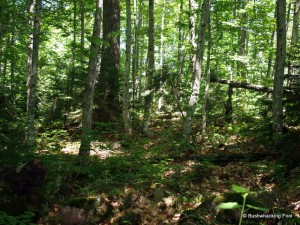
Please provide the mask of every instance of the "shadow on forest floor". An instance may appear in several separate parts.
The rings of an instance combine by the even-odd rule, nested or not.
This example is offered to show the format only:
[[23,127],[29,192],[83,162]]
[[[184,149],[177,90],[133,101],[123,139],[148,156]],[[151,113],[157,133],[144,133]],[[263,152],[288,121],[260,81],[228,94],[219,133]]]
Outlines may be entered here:
[[[93,142],[93,155],[88,158],[81,158],[76,155],[79,147],[79,142],[67,142],[58,150],[45,150],[37,152],[37,157],[42,161],[46,169],[46,178],[43,186],[38,192],[36,202],[30,202],[29,211],[36,210],[41,216],[39,224],[96,224],[177,224],[182,213],[186,210],[196,209],[204,202],[212,197],[229,191],[233,184],[249,188],[251,191],[272,193],[272,208],[283,209],[293,213],[294,217],[299,216],[300,204],[300,193],[299,168],[289,171],[275,159],[271,157],[250,161],[244,160],[229,161],[223,165],[215,165],[211,159],[213,157],[225,157],[238,154],[264,153],[268,151],[268,147],[255,142],[252,137],[241,138],[236,135],[228,135],[227,150],[221,151],[209,141],[199,142],[195,141],[186,147],[179,140],[180,130],[176,125],[168,124],[168,126],[156,124],[152,129],[152,134],[146,138],[136,135],[131,139],[125,140],[109,138],[100,142]],[[206,224],[222,224],[213,213]],[[1,183],[1,191],[6,186]]]

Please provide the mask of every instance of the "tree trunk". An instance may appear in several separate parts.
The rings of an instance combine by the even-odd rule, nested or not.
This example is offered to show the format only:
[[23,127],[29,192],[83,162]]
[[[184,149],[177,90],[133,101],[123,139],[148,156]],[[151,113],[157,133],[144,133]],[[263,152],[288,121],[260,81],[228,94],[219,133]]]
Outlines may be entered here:
[[229,84],[228,88],[227,97],[228,95],[225,105],[225,121],[228,123],[232,123],[233,106],[232,103],[233,87],[233,86]]
[[196,109],[196,107],[198,102],[200,89],[202,70],[201,70],[203,59],[205,43],[205,38],[206,28],[209,21],[210,7],[210,0],[204,0],[202,7],[201,26],[200,30],[199,39],[198,52],[195,67],[194,78],[193,80],[192,91],[189,102],[189,108],[187,112],[187,115],[183,135],[185,139],[189,140],[189,137],[192,131],[193,120]]
[[84,55],[85,39],[85,5],[84,0],[80,0],[80,13],[81,29],[81,34],[80,51],[80,57],[81,69],[83,73],[84,67]]
[[183,46],[184,37],[182,29],[182,24],[183,6],[183,0],[180,0],[180,11],[178,23],[179,24],[178,31],[178,58],[177,56],[178,62],[178,73],[174,83],[173,91],[176,96],[177,101],[180,101],[181,89],[181,84],[184,66],[184,62],[185,60]]
[[[159,55],[160,59],[159,61],[160,73],[161,78],[163,75],[163,59],[164,52],[163,54],[164,39],[163,41],[164,37],[163,32],[164,32],[164,28],[165,12],[165,0],[163,0],[162,5],[162,13],[161,18],[162,16],[161,25],[160,42],[160,49],[159,47],[160,53]],[[164,103],[164,98],[163,93],[164,93],[163,89],[162,84],[160,84],[160,88],[159,93],[160,96],[158,100],[158,110],[161,111]]]
[[148,59],[147,80],[147,89],[145,94],[144,111],[143,128],[143,132],[148,135],[148,130],[150,122],[150,120],[152,96],[153,95],[151,90],[153,86],[152,84],[153,82],[153,75],[155,66],[154,55],[154,0],[149,0],[149,20],[148,41]]
[[282,127],[283,105],[282,99],[283,95],[283,89],[284,69],[286,53],[286,0],[277,0],[277,17],[276,22],[277,26],[276,31],[277,29],[277,42],[276,55],[275,70],[273,90],[273,103],[272,107],[273,119],[273,140],[275,144],[278,144],[280,136],[282,132]]
[[[300,0],[296,0],[294,4],[294,12],[292,29],[292,33],[290,45],[289,53],[292,57],[297,54],[297,51],[299,51],[297,47],[298,36],[299,32],[299,23],[300,5]],[[293,68],[292,68],[294,63],[293,60],[289,60],[288,69],[288,74],[291,75],[293,74]]]
[[195,79],[195,68],[197,55],[196,53],[197,49],[196,38],[195,29],[196,31],[195,24],[195,1],[193,0],[189,0],[189,9],[190,13],[189,24],[190,44],[191,46],[191,57],[190,55],[191,65],[190,63],[191,68],[192,78],[191,77],[192,84],[192,86]]
[[300,0],[296,0],[294,4],[294,8],[293,25],[292,30],[291,45],[292,47],[296,44],[298,40],[299,27],[299,23],[300,7]]
[[85,89],[84,93],[83,104],[83,111],[82,130],[81,143],[79,155],[90,155],[90,145],[92,133],[92,119],[93,111],[94,93],[94,89],[97,71],[98,57],[101,30],[102,4],[103,0],[96,0],[96,8],[94,24],[91,44],[90,49],[88,72],[86,79]]
[[202,111],[202,137],[204,136],[206,132],[207,122],[207,104],[209,100],[210,81],[210,62],[212,41],[211,38],[210,20],[209,19],[208,30],[208,39],[207,54],[207,58],[205,72],[207,80],[206,79],[206,84],[204,97],[204,101]]
[[123,117],[125,129],[125,134],[130,136],[132,133],[131,127],[131,123],[129,111],[129,101],[130,97],[129,92],[130,74],[131,56],[131,7],[130,0],[126,0],[126,52],[125,73],[124,79],[123,94]]
[[4,25],[5,23],[4,18],[5,20],[4,10],[6,6],[6,2],[5,1],[1,1],[0,4],[0,84],[1,92],[5,93],[4,86],[4,75],[2,70],[2,66],[3,50],[4,31]]
[[137,0],[134,0],[134,44],[133,49],[132,68],[132,108],[134,111],[135,107],[135,106],[137,94],[136,88],[137,78],[139,67],[139,38],[138,31],[140,26],[140,22],[138,14],[138,11]]
[[[268,64],[266,77],[270,78],[272,74],[273,75],[272,69],[273,65],[272,67],[274,53],[273,48],[274,41],[275,35],[275,30],[274,28],[271,35],[270,44],[271,48],[269,52],[268,60]],[[277,9],[275,9],[274,12],[274,19],[276,19],[277,13]]]
[[115,121],[120,118],[121,110],[119,99],[119,93],[120,89],[119,78],[120,50],[120,0],[111,0],[109,1],[103,1],[103,40],[107,43],[102,45],[102,50],[101,67],[100,76],[98,77],[99,91],[100,95],[96,96],[97,111],[96,116],[98,121]]
[[[247,23],[247,17],[248,17],[246,12],[243,12],[241,16],[242,18],[241,17],[242,26],[240,32],[240,36],[238,41],[238,45],[239,49],[238,48],[239,53],[240,54],[238,55],[242,57],[246,55],[247,37],[247,28],[245,24]],[[246,79],[246,72],[247,67],[246,67],[244,62],[238,60],[237,65],[238,72],[242,79]],[[245,10],[245,3],[242,2],[241,5],[241,10]]]
[[42,4],[42,0],[33,0],[29,2],[29,27],[33,28],[33,32],[29,36],[28,56],[27,71],[27,124],[26,143],[28,147],[33,148],[35,144],[35,124],[36,102],[36,91],[37,87],[38,67],[38,59],[40,36],[40,16]]

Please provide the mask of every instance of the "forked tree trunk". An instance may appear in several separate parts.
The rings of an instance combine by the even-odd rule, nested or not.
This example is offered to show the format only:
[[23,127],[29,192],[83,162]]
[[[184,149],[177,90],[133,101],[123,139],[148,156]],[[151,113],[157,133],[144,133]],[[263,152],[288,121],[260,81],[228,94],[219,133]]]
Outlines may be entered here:
[[193,120],[197,105],[199,97],[200,88],[202,71],[202,65],[204,52],[205,42],[205,36],[207,25],[209,21],[210,7],[210,0],[204,0],[202,7],[201,25],[199,37],[199,42],[197,55],[195,67],[194,78],[192,84],[192,92],[189,101],[189,107],[187,113],[184,129],[184,131],[183,135],[186,140],[189,140],[189,137],[192,131]]
[[104,0],[97,0],[96,4],[96,8],[94,24],[92,38],[92,42],[90,48],[89,64],[88,69],[88,73],[86,79],[85,89],[83,101],[83,110],[82,131],[81,142],[79,155],[90,155],[90,147],[92,132],[92,117],[93,111],[94,93],[94,89],[97,71],[97,66],[99,58],[98,59],[99,44],[101,31],[102,1]]

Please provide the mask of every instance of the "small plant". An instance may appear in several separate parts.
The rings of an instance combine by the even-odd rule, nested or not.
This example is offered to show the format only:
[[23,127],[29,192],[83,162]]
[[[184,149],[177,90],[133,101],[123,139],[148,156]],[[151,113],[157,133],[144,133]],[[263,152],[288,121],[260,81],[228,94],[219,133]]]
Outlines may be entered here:
[[67,131],[62,129],[55,129],[53,130],[48,130],[41,134],[37,141],[39,148],[43,149],[54,150],[60,150],[61,148],[62,142],[69,139]]
[[[239,225],[243,224],[242,223],[243,218],[245,218],[245,215],[244,217],[246,210],[248,209],[252,209],[265,212],[268,209],[260,207],[251,205],[250,204],[246,204],[247,202],[247,196],[249,195],[250,191],[246,188],[240,186],[234,185],[232,187],[232,191],[234,191],[236,193],[240,193],[243,198],[243,202],[242,205],[237,202],[228,202],[222,203],[217,206],[220,209],[234,209],[241,208],[239,223]],[[246,208],[247,206],[247,209]]]
[[11,216],[6,213],[2,211],[0,211],[0,225],[34,225],[34,223],[32,223],[32,218],[36,215],[32,212],[25,212],[22,214],[18,216]]

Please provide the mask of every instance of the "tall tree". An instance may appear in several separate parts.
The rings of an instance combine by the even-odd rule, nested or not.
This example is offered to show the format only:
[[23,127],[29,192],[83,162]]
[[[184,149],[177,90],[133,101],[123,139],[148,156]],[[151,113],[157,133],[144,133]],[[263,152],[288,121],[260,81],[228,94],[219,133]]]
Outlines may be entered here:
[[[296,0],[294,4],[294,12],[292,29],[292,33],[291,40],[290,44],[289,53],[291,56],[295,55],[298,50],[297,47],[297,42],[299,38],[298,39],[299,29],[299,24],[300,6],[300,0]],[[293,62],[290,62],[293,60],[289,60],[288,67],[288,74],[293,74]]]
[[241,77],[245,80],[246,78],[246,66],[243,57],[245,57],[246,53],[247,37],[247,18],[248,16],[245,9],[245,3],[243,0],[239,0],[239,3],[240,11],[242,11],[241,16],[241,28],[239,32],[238,48],[238,53],[242,60],[239,60],[237,63],[238,72]]
[[119,102],[119,93],[120,89],[119,78],[120,50],[120,4],[119,0],[111,0],[109,1],[103,1],[103,37],[104,43],[102,46],[102,51],[101,68],[100,75],[98,80],[99,88],[99,92],[96,100],[97,108],[97,119],[103,121],[110,121],[119,119],[121,110]]
[[184,138],[188,140],[190,135],[192,131],[193,120],[197,105],[199,97],[200,88],[202,71],[202,65],[204,53],[205,41],[205,36],[207,25],[209,21],[210,7],[210,0],[204,0],[202,7],[201,24],[201,28],[199,29],[200,33],[198,39],[198,43],[199,43],[197,47],[198,48],[197,57],[195,63],[195,69],[193,77],[192,86],[192,92],[189,101],[189,106],[184,127],[184,132],[183,134]]
[[84,0],[80,0],[80,16],[81,34],[80,55],[81,70],[85,69],[84,68],[84,55],[85,39],[85,5]]
[[129,92],[130,75],[131,55],[131,9],[130,0],[126,0],[126,52],[125,73],[124,79],[123,94],[123,117],[125,129],[125,133],[130,136],[132,132],[131,129],[131,123],[129,111],[129,101],[130,97]]
[[148,39],[148,65],[146,74],[147,76],[147,89],[145,95],[144,109],[143,128],[143,132],[148,135],[148,130],[150,122],[151,107],[152,97],[152,92],[153,84],[152,86],[153,80],[153,75],[155,67],[154,54],[154,0],[149,0],[149,18]]
[[292,46],[296,44],[298,39],[299,27],[299,23],[300,7],[300,0],[296,0],[294,4],[294,11],[293,22],[292,31],[291,44]]
[[139,19],[138,10],[138,4],[137,0],[134,0],[134,13],[133,11],[134,17],[134,42],[133,47],[132,66],[132,108],[135,109],[136,96],[137,90],[136,92],[137,82],[137,78],[139,67],[139,36],[138,31],[141,24],[141,20]]
[[176,99],[179,100],[180,93],[181,87],[182,78],[184,67],[185,59],[183,41],[184,43],[184,39],[183,22],[182,23],[183,15],[183,4],[184,4],[183,0],[180,0],[180,7],[179,5],[180,12],[178,22],[178,50],[177,55],[178,65],[178,73],[177,78],[175,83],[176,89],[174,86],[174,94],[176,95]]
[[197,55],[196,52],[197,51],[196,36],[195,11],[195,0],[189,0],[189,9],[190,13],[189,24],[190,44],[191,46],[191,57],[190,55],[191,65],[192,77],[192,81],[194,81],[195,71]]
[[33,147],[35,143],[35,124],[36,102],[36,91],[37,87],[38,67],[39,46],[40,42],[40,24],[41,20],[40,16],[42,4],[42,0],[32,0],[28,2],[29,16],[29,27],[33,29],[29,37],[28,53],[27,70],[27,124],[26,143],[29,147]]
[[277,10],[276,25],[277,35],[276,56],[275,69],[273,89],[273,103],[272,107],[273,127],[273,138],[275,145],[278,143],[282,129],[283,104],[282,98],[283,96],[283,87],[284,71],[286,52],[286,0],[277,0],[277,5],[276,3]]
[[[163,70],[164,56],[163,47],[164,49],[164,29],[165,23],[164,25],[165,17],[165,0],[163,0],[162,5],[161,25],[160,39],[159,56],[159,66],[161,70],[160,71],[160,75],[162,78],[163,74]],[[158,100],[158,110],[160,111],[162,108],[164,103],[163,90],[162,84],[160,84],[160,95],[161,95]]]
[[99,59],[98,55],[99,49],[101,29],[102,13],[102,8],[103,0],[96,0],[96,9],[94,23],[92,38],[90,49],[88,72],[86,79],[84,95],[83,102],[83,111],[82,130],[81,143],[80,148],[79,155],[90,155],[90,147],[92,127],[92,116],[93,112],[94,94],[94,89],[97,71],[97,67]]
[[202,109],[202,137],[204,136],[206,132],[207,122],[207,105],[209,100],[210,82],[210,70],[211,52],[212,41],[211,38],[211,32],[210,19],[209,17],[208,32],[208,36],[207,55],[205,71],[206,79],[206,83],[204,97],[204,101]]

